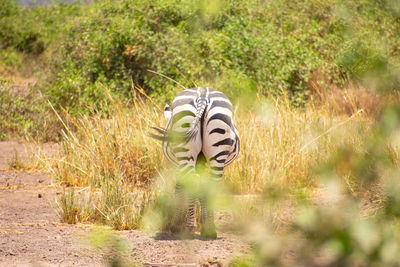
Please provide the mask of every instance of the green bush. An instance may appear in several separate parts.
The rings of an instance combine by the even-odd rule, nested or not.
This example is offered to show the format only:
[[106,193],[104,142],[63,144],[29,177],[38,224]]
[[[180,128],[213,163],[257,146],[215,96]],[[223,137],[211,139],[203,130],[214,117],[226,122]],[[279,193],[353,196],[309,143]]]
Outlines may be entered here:
[[[400,53],[397,48],[400,41],[396,33],[400,30],[398,7],[393,1],[349,1],[331,0],[323,2],[315,0],[301,1],[250,1],[230,0],[208,1],[162,0],[149,2],[141,0],[107,1],[96,1],[89,4],[54,2],[46,5],[22,6],[13,1],[0,1],[1,13],[0,19],[0,48],[34,55],[46,53],[50,68],[43,86],[55,106],[82,112],[89,105],[101,110],[101,104],[107,97],[95,89],[100,82],[115,95],[125,98],[131,96],[133,85],[141,87],[161,101],[171,99],[176,92],[177,83],[187,87],[198,85],[217,86],[234,98],[243,93],[242,89],[235,88],[230,79],[237,77],[251,86],[245,90],[256,91],[265,95],[287,92],[295,105],[303,104],[308,94],[307,84],[311,74],[319,68],[326,75],[325,79],[340,85],[348,78],[371,84],[364,74],[373,72],[376,77],[388,69],[393,70],[390,77],[398,76]],[[394,82],[392,89],[397,88],[399,82]]]
[[[69,93],[76,76],[67,74],[79,72],[80,89],[73,90],[77,98],[82,97],[96,101],[97,96],[91,84],[101,81],[119,95],[129,95],[132,83],[141,86],[149,93],[170,98],[169,93],[177,85],[173,82],[148,71],[151,70],[171,78],[187,87],[193,86],[198,83],[212,84],[224,77],[226,73],[232,73],[247,77],[256,83],[261,92],[266,94],[289,90],[300,101],[304,100],[307,77],[310,72],[325,64],[323,60],[332,55],[328,42],[321,35],[332,35],[332,33],[318,33],[318,27],[323,27],[315,22],[314,18],[307,13],[296,13],[297,5],[283,9],[284,3],[279,2],[269,5],[261,4],[256,1],[242,3],[238,1],[221,1],[218,9],[214,13],[204,9],[205,1],[189,2],[173,0],[149,3],[145,1],[99,2],[88,8],[87,16],[71,30],[64,47],[64,60],[62,70],[55,83],[56,91],[65,88]],[[63,99],[62,106],[75,106],[75,98]],[[288,19],[295,13],[299,22],[295,24]],[[241,94],[235,88],[231,88],[237,94]],[[59,87],[61,83],[65,83],[65,87]],[[89,92],[86,96],[82,91]]]
[[60,129],[60,124],[50,112],[49,108],[46,102],[46,98],[32,87],[24,89],[27,90],[22,93],[17,91],[17,88],[14,88],[11,83],[0,79],[0,140],[15,138],[29,138],[31,137],[43,141],[55,141],[59,136],[58,129]]
[[11,47],[18,51],[30,54],[37,55],[42,53],[58,38],[60,33],[68,30],[67,23],[72,17],[78,15],[82,4],[72,3],[52,2],[51,4],[37,5],[31,5],[27,6],[18,4],[16,0],[0,0],[0,49]]

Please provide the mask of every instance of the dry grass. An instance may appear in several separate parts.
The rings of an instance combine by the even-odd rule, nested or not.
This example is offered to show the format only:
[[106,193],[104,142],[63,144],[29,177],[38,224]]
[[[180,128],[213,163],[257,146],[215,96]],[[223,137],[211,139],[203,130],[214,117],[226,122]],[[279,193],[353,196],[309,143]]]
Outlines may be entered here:
[[[60,214],[66,217],[65,221],[102,221],[112,225],[118,229],[137,227],[138,221],[131,217],[140,215],[149,200],[149,190],[158,176],[162,180],[170,179],[163,174],[167,166],[160,144],[148,136],[150,125],[164,125],[161,109],[149,98],[137,97],[129,109],[121,102],[115,102],[109,107],[110,115],[106,118],[96,115],[63,121],[65,128],[59,156],[46,161],[49,169],[61,184],[68,186],[85,187],[85,193],[75,194],[67,192],[59,202]],[[254,111],[236,110],[235,119],[241,138],[241,151],[237,160],[230,166],[226,168],[225,181],[235,193],[257,193],[263,191],[266,186],[275,185],[283,186],[289,189],[312,189],[315,182],[312,173],[312,167],[324,160],[341,146],[347,145],[361,149],[364,147],[362,135],[371,126],[371,119],[360,111],[350,116],[331,115],[329,110],[309,106],[305,109],[293,109],[285,97],[266,101],[259,101]],[[133,210],[125,207],[136,206]],[[68,218],[70,213],[75,218]]]
[[362,110],[364,114],[373,117],[377,116],[383,107],[382,96],[379,95],[369,90],[355,82],[350,82],[345,85],[347,86],[340,86],[329,80],[327,74],[319,68],[318,70],[314,71],[308,81],[308,87],[310,91],[310,95],[313,103],[321,109],[327,110],[337,115],[344,114],[350,116],[359,111]]
[[130,110],[120,102],[113,102],[109,108],[112,112],[108,119],[100,115],[94,115],[90,117],[70,118],[66,116],[67,120],[63,120],[64,128],[60,151],[58,156],[43,160],[49,170],[60,184],[69,187],[81,187],[77,192],[66,190],[56,203],[60,216],[64,221],[73,223],[77,221],[99,221],[111,225],[117,229],[126,229],[137,228],[139,224],[139,218],[148,200],[147,192],[154,178],[164,164],[164,157],[158,143],[148,136],[149,127],[161,121],[161,112],[155,104],[147,103],[137,98]]
[[372,121],[360,111],[350,116],[343,116],[333,115],[327,110],[310,105],[305,109],[293,109],[285,98],[261,102],[256,112],[237,112],[236,123],[241,139],[241,152],[236,162],[226,169],[225,179],[233,186],[235,192],[242,193],[260,192],[269,184],[273,184],[306,188],[314,185],[314,180],[311,174],[311,168],[325,159],[343,145],[351,145],[362,149],[364,140],[361,133],[365,132],[371,125]]
[[68,123],[64,122],[65,127],[60,157],[55,159],[52,163],[51,170],[60,182],[69,186],[79,186],[100,185],[107,179],[113,179],[120,176],[125,182],[137,187],[144,187],[150,184],[153,178],[164,162],[162,153],[156,141],[148,137],[149,127],[160,122],[161,111],[155,106],[138,100],[129,111],[122,103],[114,103],[112,107],[112,115],[105,119],[102,115],[95,115],[90,117],[82,116],[77,119],[69,118]]

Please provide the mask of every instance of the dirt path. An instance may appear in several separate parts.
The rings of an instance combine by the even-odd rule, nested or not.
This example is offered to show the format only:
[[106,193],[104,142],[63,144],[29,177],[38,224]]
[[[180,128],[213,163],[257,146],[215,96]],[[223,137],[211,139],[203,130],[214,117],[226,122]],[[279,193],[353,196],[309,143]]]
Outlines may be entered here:
[[[54,207],[58,188],[52,184],[49,175],[41,173],[33,173],[10,170],[9,163],[17,151],[20,158],[25,161],[27,157],[24,146],[15,142],[0,142],[0,266],[103,266],[107,265],[103,252],[90,247],[88,243],[88,235],[94,227],[93,225],[69,225],[61,223]],[[175,240],[167,238],[157,238],[157,234],[152,232],[132,231],[113,232],[123,238],[130,248],[130,255],[126,255],[129,261],[148,266],[199,266],[207,263],[213,266],[226,265],[231,257],[246,251],[247,245],[238,237],[223,232],[217,240],[205,241],[199,239],[189,240]],[[43,149],[51,151],[55,148],[49,145]]]

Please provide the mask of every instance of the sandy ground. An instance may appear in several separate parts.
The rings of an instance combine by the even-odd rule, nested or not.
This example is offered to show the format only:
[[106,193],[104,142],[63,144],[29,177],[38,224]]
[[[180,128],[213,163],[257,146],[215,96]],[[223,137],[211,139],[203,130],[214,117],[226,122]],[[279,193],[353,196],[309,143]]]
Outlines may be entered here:
[[[29,152],[23,145],[16,142],[6,141],[8,142],[0,142],[0,266],[108,266],[106,251],[97,250],[89,245],[88,236],[95,226],[91,225],[70,225],[61,223],[55,208],[55,199],[60,188],[52,184],[50,176],[43,173],[18,171],[10,169],[9,163],[17,152],[22,161],[27,160]],[[231,258],[244,252],[248,249],[248,245],[240,237],[225,233],[219,233],[219,239],[206,241],[196,238],[192,240],[178,240],[152,232],[144,232],[136,230],[130,231],[119,231],[114,233],[122,238],[129,247],[129,255],[125,255],[125,260],[147,266],[226,266]],[[44,150],[49,152],[54,151],[54,145],[45,145]]]

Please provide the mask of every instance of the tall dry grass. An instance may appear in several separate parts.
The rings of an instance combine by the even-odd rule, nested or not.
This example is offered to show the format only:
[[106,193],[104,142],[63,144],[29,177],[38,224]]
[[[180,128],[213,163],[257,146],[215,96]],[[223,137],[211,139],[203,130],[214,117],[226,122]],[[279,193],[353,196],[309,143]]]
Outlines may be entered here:
[[235,121],[241,138],[241,152],[236,162],[226,169],[225,178],[237,193],[247,193],[260,192],[269,184],[273,184],[295,188],[311,188],[314,184],[311,169],[324,160],[341,146],[348,144],[363,149],[363,135],[372,124],[372,120],[360,110],[351,116],[335,116],[327,109],[310,105],[303,109],[294,109],[287,100],[288,99],[284,97],[279,99],[274,99],[259,102],[254,112],[237,112]]
[[[158,176],[163,180],[169,179],[164,171],[169,168],[158,142],[148,136],[150,125],[165,125],[161,110],[149,97],[141,95],[129,107],[123,103],[113,100],[109,108],[110,114],[106,119],[103,115],[83,116],[62,121],[65,125],[60,155],[47,161],[49,169],[60,183],[67,186],[82,187],[78,194],[67,191],[58,206],[61,216],[71,213],[76,218],[71,221],[102,221],[121,229],[138,227],[138,220],[131,220],[129,216],[140,216],[149,199],[149,193]],[[361,150],[364,146],[362,135],[371,126],[371,120],[360,111],[349,117],[332,115],[329,111],[311,105],[303,109],[293,109],[286,97],[264,100],[258,100],[255,109],[249,111],[238,108],[235,114],[235,121],[241,137],[241,152],[236,161],[225,170],[224,180],[234,193],[260,193],[267,185],[276,184],[292,189],[312,189],[314,182],[311,172],[312,167],[324,160],[341,146],[348,144]],[[135,206],[134,210],[126,208],[130,205]],[[68,211],[70,205],[73,212]],[[121,224],[119,220],[127,222]]]
[[130,229],[139,227],[139,218],[145,207],[149,197],[147,193],[152,184],[152,182],[164,165],[164,157],[157,141],[148,137],[149,127],[161,123],[161,111],[155,104],[137,97],[135,103],[122,103],[111,98],[112,104],[106,108],[111,111],[108,117],[98,114],[94,114],[90,117],[83,115],[78,118],[70,118],[67,113],[62,120],[64,127],[60,151],[57,156],[43,160],[50,172],[54,175],[57,182],[66,187],[65,191],[57,201],[56,206],[61,217],[65,222],[98,221],[111,225],[117,229]]
[[55,159],[50,169],[56,176],[57,180],[68,186],[98,186],[108,179],[121,178],[126,182],[136,187],[145,187],[150,184],[152,179],[165,161],[157,141],[148,137],[149,127],[161,122],[161,111],[156,105],[142,101],[138,98],[129,108],[121,102],[115,102],[109,107],[111,114],[107,117],[100,114],[89,116],[83,115],[78,118],[68,118],[64,125],[62,146],[59,158]]

